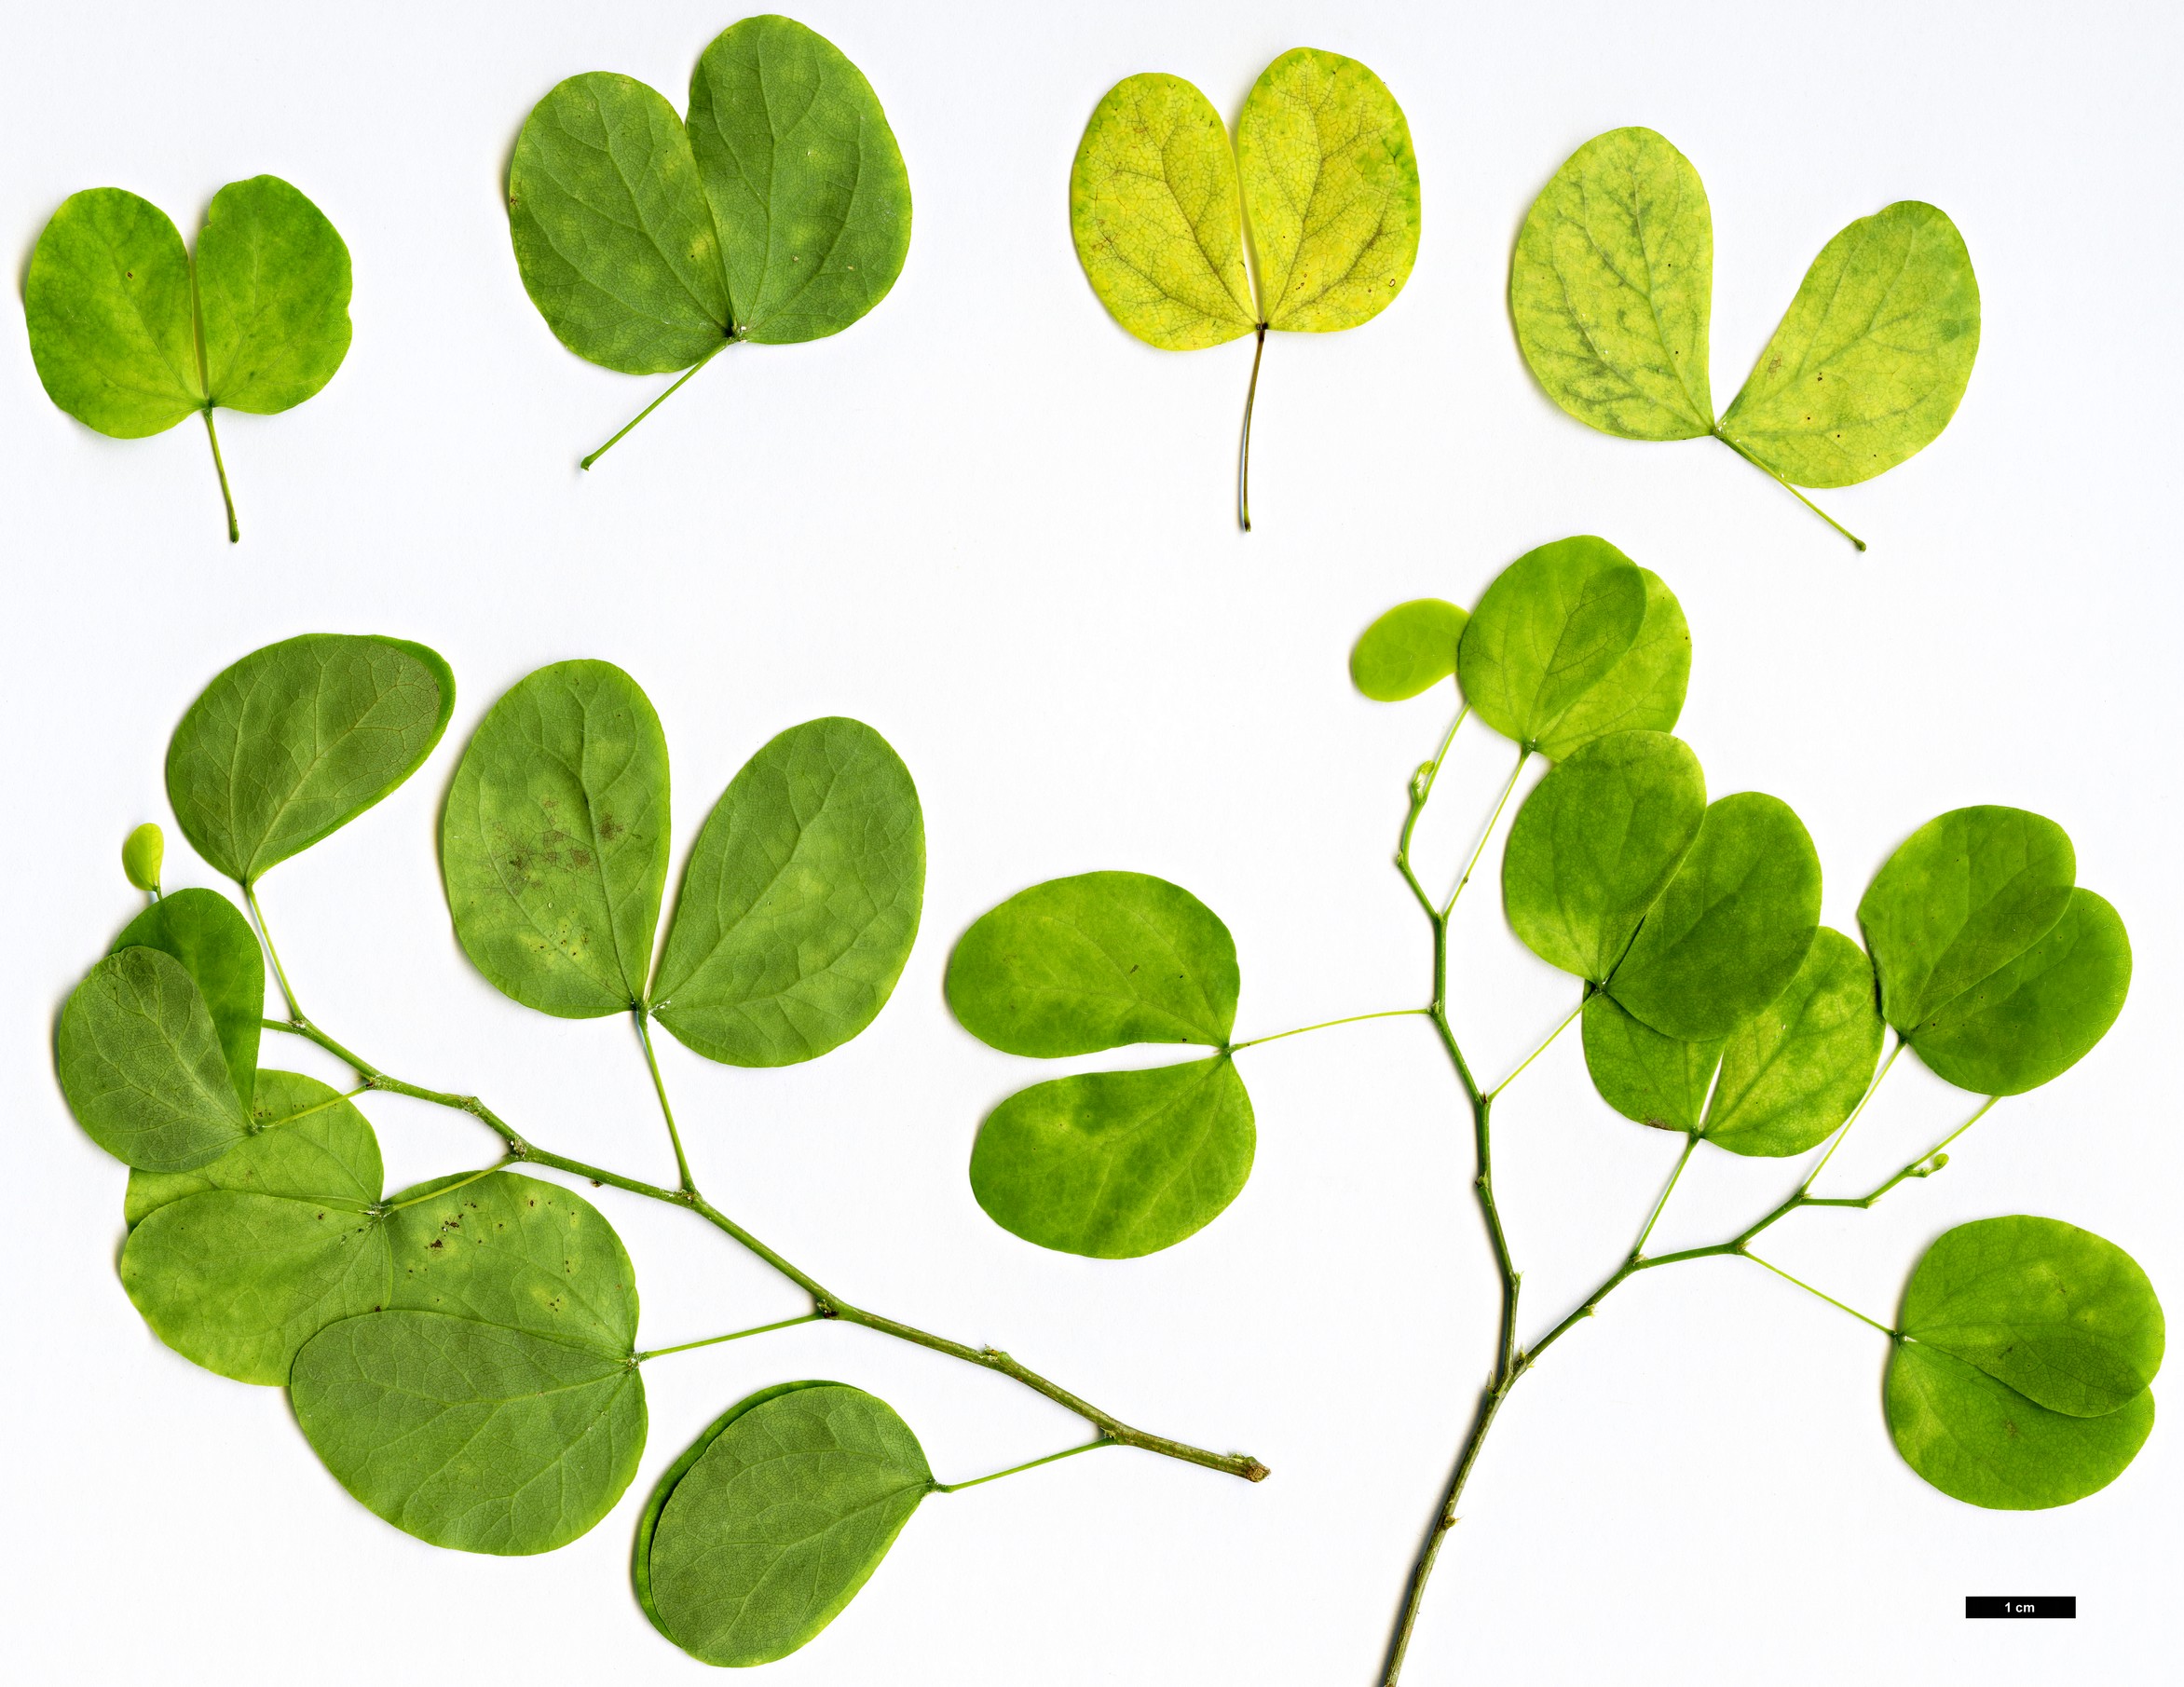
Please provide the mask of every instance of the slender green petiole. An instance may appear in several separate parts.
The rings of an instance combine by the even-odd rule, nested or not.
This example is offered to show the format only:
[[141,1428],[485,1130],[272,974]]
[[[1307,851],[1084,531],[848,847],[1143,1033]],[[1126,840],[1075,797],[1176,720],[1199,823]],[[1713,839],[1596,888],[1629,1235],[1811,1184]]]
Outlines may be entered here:
[[252,885],[244,882],[240,888],[269,959],[292,1020],[303,1021],[305,1017],[283,968]]
[[239,542],[239,532],[234,503],[225,471],[212,415],[212,406],[209,401],[201,409],[225,510],[230,543]]
[[646,1009],[640,1004],[632,1009],[647,1063],[675,1152],[680,1181],[680,1189],[687,1194],[695,1195],[695,1185],[680,1137],[649,1035]]
[[516,1156],[509,1153],[495,1163],[452,1183],[440,1185],[424,1194],[401,1202],[384,1204],[378,1209],[382,1214],[396,1212],[425,1202],[433,1200],[481,1180],[509,1164]]
[[1500,816],[1532,753],[1527,747],[1521,751],[1516,764],[1482,831],[1479,841],[1461,876],[1440,912],[1440,918],[1445,921],[1453,911],[1454,905],[1470,879],[1484,850],[1493,836]]
[[724,349],[737,342],[738,336],[730,335],[704,355],[598,449],[580,460],[580,468],[587,471],[601,457]]
[[1256,344],[1243,421],[1239,467],[1238,507],[1241,530],[1248,533],[1252,529],[1249,503],[1249,465],[1252,419],[1257,384],[1268,324],[1262,322],[1256,325]]
[[1893,1338],[1900,1333],[1887,1326],[1883,1325],[1797,1278],[1745,1248],[1740,1250],[1744,1257],[1762,1266],[1778,1276],[1876,1329]]
[[800,1315],[757,1326],[727,1333],[711,1338],[638,1353],[635,1356],[639,1363],[658,1357],[719,1344],[824,1319],[825,1314],[814,1311]]
[[1491,1101],[1497,1096],[1525,1069],[1545,1052],[1581,1014],[1586,1000],[1582,1000],[1555,1027],[1542,1042],[1538,1045],[1494,1088],[1486,1093],[1485,1100]]
[[1686,1145],[1667,1183],[1664,1187],[1631,1249],[1631,1259],[1634,1263],[1641,1258],[1645,1245],[1657,1224],[1700,1139],[1699,1133],[1695,1131],[1688,1134]]
[[1713,435],[1746,461],[1761,470],[1786,489],[1810,510],[1852,544],[1859,552],[1866,552],[1867,545],[1816,505],[1798,488],[1728,437],[1716,426]]
[[1904,1045],[1904,1040],[1899,1036],[1890,1053],[1859,1101],[1818,1163],[1807,1176],[1798,1191],[1800,1196],[1809,1190],[1857,1122],[1892,1067]]
[[1116,1441],[1103,1435],[1095,1440],[985,1476],[952,1484],[935,1483],[932,1491],[942,1493],[952,1493],[1104,1447],[1119,1445]]
[[1295,1028],[1231,1044],[1228,1050],[1231,1054],[1262,1044],[1322,1029],[1371,1020],[1401,1016],[1428,1016],[1431,1010],[1424,1008],[1409,1008],[1399,1010],[1388,1010],[1347,1016]]

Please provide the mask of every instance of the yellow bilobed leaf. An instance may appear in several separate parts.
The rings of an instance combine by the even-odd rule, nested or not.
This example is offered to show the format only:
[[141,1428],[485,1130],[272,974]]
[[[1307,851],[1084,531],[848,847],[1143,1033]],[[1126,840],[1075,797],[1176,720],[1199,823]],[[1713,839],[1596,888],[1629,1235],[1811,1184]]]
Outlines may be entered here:
[[1221,117],[1199,89],[1179,77],[1153,72],[1129,77],[1108,91],[1088,123],[1072,173],[1072,223],[1077,251],[1094,290],[1121,324],[1138,337],[1164,349],[1194,349],[1217,345],[1251,332],[1257,322],[1243,259],[1240,203],[1235,157]]
[[1405,116],[1385,85],[1362,63],[1332,53],[1300,47],[1270,64],[1249,93],[1237,127],[1236,148],[1264,319],[1272,329],[1327,333],[1355,327],[1377,314],[1399,293],[1414,264],[1419,235],[1421,188]]

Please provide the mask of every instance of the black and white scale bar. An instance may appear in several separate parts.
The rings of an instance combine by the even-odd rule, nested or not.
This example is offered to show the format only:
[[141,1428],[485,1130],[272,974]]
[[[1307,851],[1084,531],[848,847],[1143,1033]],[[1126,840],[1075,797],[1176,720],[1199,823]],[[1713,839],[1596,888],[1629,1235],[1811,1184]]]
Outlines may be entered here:
[[2076,1619],[2076,1596],[1966,1596],[1965,1602],[1965,1618],[2053,1618]]

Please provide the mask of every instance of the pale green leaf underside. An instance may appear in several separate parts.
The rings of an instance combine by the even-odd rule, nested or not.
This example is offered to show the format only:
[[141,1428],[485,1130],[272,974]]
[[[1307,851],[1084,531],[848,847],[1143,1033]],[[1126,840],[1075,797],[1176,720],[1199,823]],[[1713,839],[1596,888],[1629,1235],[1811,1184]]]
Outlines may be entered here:
[[326,837],[385,797],[420,766],[437,743],[454,707],[455,685],[444,660],[426,647],[392,638],[320,633],[293,638],[254,651],[221,673],[192,704],[171,738],[165,765],[168,795],[183,830],[201,856],[221,872],[249,886],[268,868]]
[[1389,90],[1366,65],[1332,53],[1300,47],[1269,64],[1247,97],[1236,129],[1235,150],[1242,199],[1257,265],[1260,319],[1277,331],[1332,332],[1358,326],[1381,312],[1399,293],[1415,263],[1420,224],[1420,181],[1406,118]]
[[1091,1053],[1135,1042],[1227,1043],[1234,1021],[1240,982],[1233,940],[1223,922],[1187,891],[1154,877],[1134,873],[1101,872],[1052,880],[1021,891],[981,917],[957,944],[946,973],[946,997],[960,1024],[984,1041],[1007,1053],[1044,1057]]
[[1846,226],[1819,254],[1747,383],[1720,421],[1723,435],[1793,484],[1820,489],[1855,484],[1902,463],[1938,437],[1954,414],[1967,387],[1980,339],[1980,296],[1967,248],[1948,216],[1930,204],[1902,200]]
[[642,1002],[666,873],[670,836],[668,757],[663,732],[649,701],[627,673],[607,662],[575,660],[542,668],[517,684],[489,711],[464,754],[448,797],[442,828],[442,861],[455,929],[471,959],[497,987],[525,1005],[563,1017],[591,1017],[629,1011]]
[[1697,170],[1669,142],[1650,129],[1630,127],[1588,141],[1565,162],[1534,204],[1519,234],[1510,278],[1510,306],[1522,355],[1549,396],[1569,414],[1603,431],[1636,440],[1677,440],[1706,436],[1714,425],[1708,374],[1713,249],[1711,212]]
[[1379,702],[1400,701],[1417,695],[1455,673],[1459,639],[1469,616],[1461,607],[1438,598],[1421,598],[1398,605],[1376,619],[1358,638],[1350,655],[1349,671],[1354,687],[1364,696]]
[[164,896],[137,916],[115,941],[115,950],[136,946],[157,949],[172,957],[189,973],[205,1001],[239,1099],[255,1095],[258,1054],[265,1004],[265,967],[258,939],[239,909],[217,891],[191,887]]
[[716,1666],[753,1666],[784,1658],[813,1639],[861,1589],[934,1482],[913,1432],[885,1403],[855,1388],[833,1382],[804,1382],[766,1390],[731,1408],[667,1475],[640,1530],[636,1570],[641,1599],[661,1632],[695,1656]]
[[1731,1035],[1722,1052],[1719,1075],[1701,1129],[1707,1141],[1741,1155],[1779,1157],[1800,1153],[1822,1141],[1849,1118],[1873,1079],[1884,1035],[1871,963],[1854,941],[1822,926],[1790,985]]
[[1010,1232],[1043,1247],[1098,1258],[1134,1258],[1171,1246],[1203,1228],[1229,1205],[1248,1181],[1255,1150],[1255,1128],[1249,1095],[1227,1056],[1135,1071],[1075,1075],[1033,1086],[1004,1100],[983,1122],[969,1169],[974,1193],[988,1215]]
[[[1557,735],[1565,717],[1595,688],[1616,673],[1638,639],[1648,610],[1645,575],[1615,547],[1597,537],[1581,536],[1541,546],[1509,565],[1488,588],[1464,629],[1458,650],[1457,678],[1470,707],[1486,724],[1531,750]],[[1629,676],[1644,689],[1645,674],[1633,670]]]
[[100,1147],[133,1167],[164,1172],[185,1172],[213,1162],[246,1135],[245,1114],[206,1001],[182,963],[160,950],[132,946],[102,959],[71,996],[61,1014],[56,1046],[57,1075],[77,1122]]
[[654,988],[655,1016],[682,1041],[708,1058],[743,1066],[778,1066],[813,1058],[858,1035],[886,1004],[910,952],[920,918],[925,863],[921,811],[910,773],[880,734],[860,722],[836,717],[809,722],[776,736],[740,770],[705,823],[686,872]]

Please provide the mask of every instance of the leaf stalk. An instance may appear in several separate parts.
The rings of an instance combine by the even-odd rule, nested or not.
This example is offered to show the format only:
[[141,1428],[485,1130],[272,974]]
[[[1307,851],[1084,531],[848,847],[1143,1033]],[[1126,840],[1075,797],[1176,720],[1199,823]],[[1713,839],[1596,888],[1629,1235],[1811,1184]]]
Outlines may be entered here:
[[1857,551],[1863,553],[1868,548],[1865,542],[1849,530],[1811,501],[1803,491],[1727,435],[1717,424],[1712,430],[1713,436],[1740,456],[1790,492],[1799,502],[1853,545]]
[[239,542],[239,532],[234,501],[225,470],[212,415],[213,406],[208,401],[200,410],[206,429],[225,506],[230,544]]

